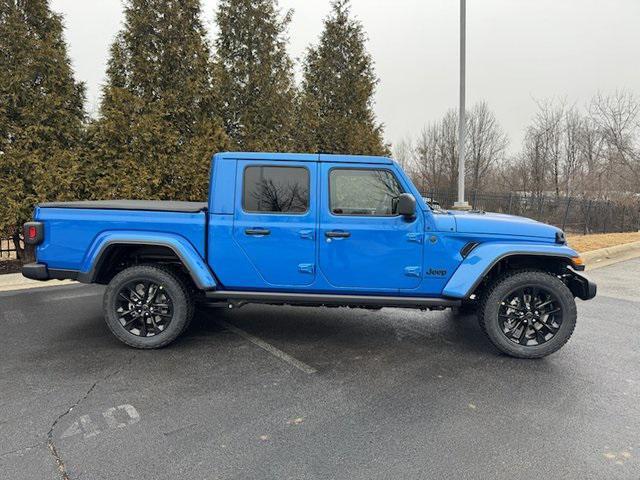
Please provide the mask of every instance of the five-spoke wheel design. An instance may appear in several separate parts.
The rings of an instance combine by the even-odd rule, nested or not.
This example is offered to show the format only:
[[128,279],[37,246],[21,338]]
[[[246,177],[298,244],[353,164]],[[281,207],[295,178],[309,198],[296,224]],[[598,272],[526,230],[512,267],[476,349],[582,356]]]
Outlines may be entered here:
[[500,304],[498,315],[498,321],[504,335],[511,341],[520,345],[527,346],[541,345],[553,338],[560,328],[562,321],[562,309],[558,300],[553,293],[543,288],[532,286],[523,286],[515,289],[508,294]]
[[116,314],[121,325],[131,334],[142,337],[148,337],[160,334],[168,327],[173,317],[173,301],[163,285],[150,281],[134,281],[126,284],[119,290],[116,302]]

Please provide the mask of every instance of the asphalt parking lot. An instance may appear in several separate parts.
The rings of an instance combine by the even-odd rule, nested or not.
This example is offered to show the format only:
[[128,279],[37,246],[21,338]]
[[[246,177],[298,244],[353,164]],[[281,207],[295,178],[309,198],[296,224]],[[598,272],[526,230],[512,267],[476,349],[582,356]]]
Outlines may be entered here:
[[330,479],[517,478],[640,479],[640,258],[596,270],[587,275],[599,284],[600,295],[592,302],[579,302],[578,328],[567,346],[553,356],[537,361],[517,360],[497,354],[481,333],[474,318],[445,313],[392,309],[378,311],[247,306],[237,310],[202,309],[186,335],[168,349],[138,352],[117,342],[101,319],[101,287],[76,285],[0,294],[0,477],[10,479]]

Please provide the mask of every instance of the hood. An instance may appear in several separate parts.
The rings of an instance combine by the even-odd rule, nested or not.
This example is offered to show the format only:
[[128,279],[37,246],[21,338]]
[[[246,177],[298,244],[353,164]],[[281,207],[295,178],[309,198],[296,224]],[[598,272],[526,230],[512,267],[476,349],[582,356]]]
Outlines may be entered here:
[[535,237],[555,242],[557,232],[562,232],[559,228],[533,220],[528,218],[510,215],[494,213],[489,213],[474,211],[449,211],[447,212],[455,218],[457,232],[464,233],[487,234],[507,235],[525,237]]

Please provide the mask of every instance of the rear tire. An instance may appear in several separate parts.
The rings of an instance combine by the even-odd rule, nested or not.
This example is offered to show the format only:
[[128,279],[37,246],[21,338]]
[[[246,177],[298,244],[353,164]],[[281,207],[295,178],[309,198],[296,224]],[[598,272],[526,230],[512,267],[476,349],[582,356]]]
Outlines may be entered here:
[[494,346],[504,353],[513,357],[530,359],[543,357],[555,352],[567,342],[575,329],[577,313],[574,297],[570,290],[561,280],[551,273],[535,270],[522,270],[507,273],[492,283],[483,296],[479,310],[479,324]]
[[138,265],[126,269],[118,273],[108,284],[103,301],[105,320],[112,333],[122,342],[132,347],[142,349],[152,349],[164,347],[181,335],[188,326],[194,314],[194,303],[186,282],[168,267],[157,265]]

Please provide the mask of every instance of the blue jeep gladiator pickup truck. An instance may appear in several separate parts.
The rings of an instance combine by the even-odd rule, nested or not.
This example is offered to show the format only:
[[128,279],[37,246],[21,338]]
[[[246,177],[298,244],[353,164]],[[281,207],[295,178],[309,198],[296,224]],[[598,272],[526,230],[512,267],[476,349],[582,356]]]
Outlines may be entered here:
[[24,265],[23,274],[30,279],[68,279],[107,285],[103,301],[106,323],[117,338],[135,348],[163,347],[177,338],[189,324],[197,301],[226,303],[230,306],[254,303],[371,308],[392,307],[434,309],[463,307],[476,309],[482,329],[498,350],[520,358],[538,358],[556,351],[567,342],[576,324],[575,296],[587,301],[595,296],[597,286],[575,272],[585,269],[578,254],[567,246],[562,230],[525,218],[477,211],[455,212],[429,207],[398,164],[386,157],[313,154],[218,153],[213,157],[208,203],[134,200],[45,203],[36,206],[33,221],[24,225],[25,243],[35,245],[36,263]]

